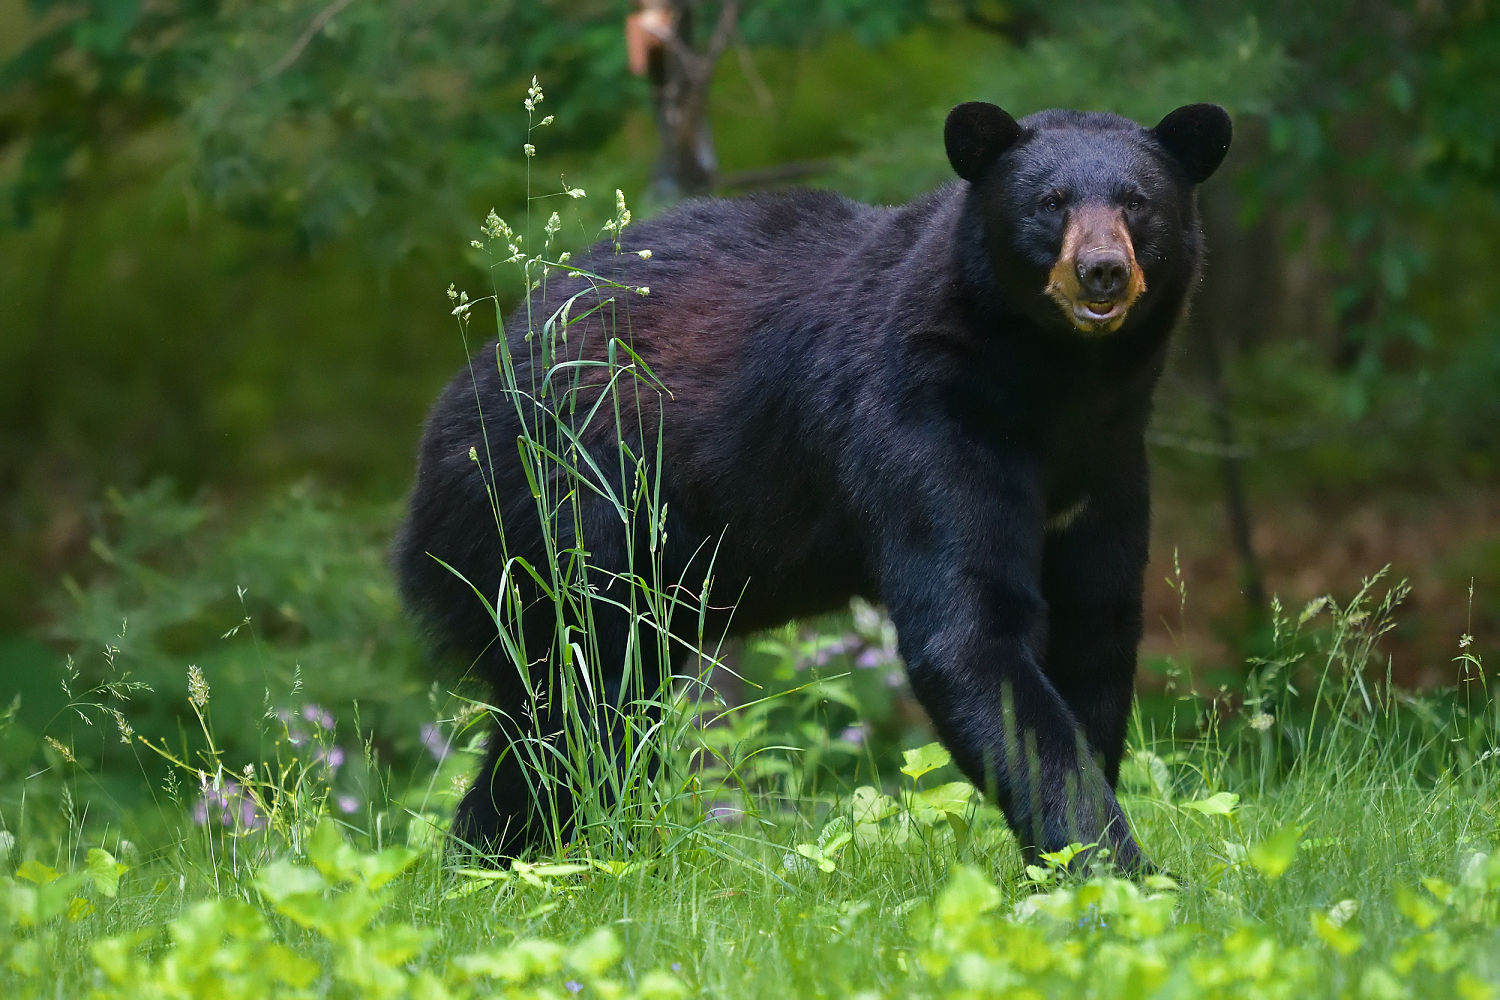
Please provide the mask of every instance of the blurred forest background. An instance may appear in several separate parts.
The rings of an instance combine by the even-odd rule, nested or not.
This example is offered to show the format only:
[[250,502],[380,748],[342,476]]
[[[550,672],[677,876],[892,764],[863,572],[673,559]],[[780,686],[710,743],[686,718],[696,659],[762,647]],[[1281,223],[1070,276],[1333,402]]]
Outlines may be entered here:
[[[1178,346],[1153,433],[1157,502],[1146,664],[1167,658],[1233,674],[1255,648],[1273,592],[1294,609],[1323,592],[1347,593],[1388,562],[1414,586],[1389,649],[1397,676],[1420,685],[1451,683],[1461,634],[1493,649],[1500,616],[1500,15],[1490,0],[1254,0],[1209,4],[1177,0],[756,0],[742,4],[670,0],[432,0],[419,4],[337,0],[3,0],[0,9],[0,698],[25,690],[34,707],[65,649],[162,652],[174,676],[241,617],[257,620],[260,670],[303,671],[345,696],[421,692],[419,656],[391,597],[381,554],[408,482],[424,409],[464,360],[445,289],[519,294],[469,243],[489,208],[519,225],[532,194],[587,189],[562,237],[580,245],[595,239],[622,188],[638,219],[685,194],[803,183],[893,203],[948,180],[940,127],[953,103],[986,98],[1019,115],[1053,105],[1115,110],[1150,124],[1183,102],[1220,101],[1236,116],[1235,148],[1202,197],[1212,256],[1194,315]],[[536,73],[553,123],[529,134],[521,100]]]

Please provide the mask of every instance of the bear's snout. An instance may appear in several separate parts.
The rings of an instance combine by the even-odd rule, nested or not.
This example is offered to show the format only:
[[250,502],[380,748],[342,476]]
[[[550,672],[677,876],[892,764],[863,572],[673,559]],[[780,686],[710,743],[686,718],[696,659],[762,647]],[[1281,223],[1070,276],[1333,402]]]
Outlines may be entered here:
[[1145,290],[1145,280],[1135,256],[1129,230],[1119,209],[1106,204],[1084,204],[1072,209],[1065,225],[1060,253],[1044,292],[1059,306],[1070,323],[1081,332],[1093,335],[1112,333],[1120,328],[1128,312]]

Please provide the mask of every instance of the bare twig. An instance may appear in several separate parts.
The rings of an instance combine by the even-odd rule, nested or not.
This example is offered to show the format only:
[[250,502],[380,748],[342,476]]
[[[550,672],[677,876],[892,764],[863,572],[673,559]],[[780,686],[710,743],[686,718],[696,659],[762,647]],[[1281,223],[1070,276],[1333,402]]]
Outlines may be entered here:
[[314,37],[322,31],[333,18],[352,2],[352,0],[333,0],[312,19],[302,33],[284,55],[260,76],[258,82],[263,83],[282,73],[298,59]]

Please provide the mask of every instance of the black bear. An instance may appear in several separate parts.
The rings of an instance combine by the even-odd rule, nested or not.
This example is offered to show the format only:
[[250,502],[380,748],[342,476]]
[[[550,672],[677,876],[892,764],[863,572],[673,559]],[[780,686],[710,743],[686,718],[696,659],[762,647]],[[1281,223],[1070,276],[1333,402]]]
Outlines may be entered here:
[[[535,334],[549,318],[573,317],[561,362],[596,365],[610,342],[652,370],[667,391],[624,421],[631,455],[658,456],[667,542],[651,556],[667,580],[700,579],[713,560],[707,631],[746,632],[839,607],[858,594],[886,605],[914,691],[962,771],[997,803],[1028,852],[1094,843],[1126,872],[1149,870],[1114,795],[1135,674],[1149,514],[1145,428],[1170,337],[1198,280],[1203,248],[1194,190],[1217,169],[1231,142],[1230,118],[1218,105],[1185,105],[1150,129],[1113,114],[1049,109],[1018,121],[993,104],[958,105],[945,122],[945,151],[960,180],[902,207],[873,207],[812,190],[689,202],[629,231],[636,254],[605,241],[570,264],[591,275],[554,276],[527,304],[532,320],[507,334],[517,383],[536,385]],[[495,600],[509,557],[544,565],[570,544],[544,545],[528,481],[515,457],[520,420],[492,345],[442,393],[427,422],[414,490],[393,554],[403,599],[442,645],[477,664],[503,717],[483,769],[457,812],[455,835],[510,855],[538,841],[537,808],[506,744],[518,727],[545,728],[549,721],[521,711],[518,672],[480,595]],[[590,525],[589,560],[622,580],[646,553],[598,492],[574,490],[563,532]],[[627,657],[633,621],[625,611],[589,622],[605,676]],[[620,447],[620,422],[570,446],[604,454]],[[555,608],[537,601],[531,628],[553,630]]]

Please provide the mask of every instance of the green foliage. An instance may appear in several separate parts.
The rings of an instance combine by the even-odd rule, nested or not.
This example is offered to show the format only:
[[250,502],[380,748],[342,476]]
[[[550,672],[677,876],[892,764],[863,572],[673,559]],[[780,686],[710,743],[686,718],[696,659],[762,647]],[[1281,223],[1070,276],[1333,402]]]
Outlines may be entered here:
[[[352,819],[298,769],[263,769],[249,782],[265,825],[195,823],[197,789],[153,807],[135,761],[93,754],[76,738],[77,760],[27,770],[26,800],[0,803],[0,983],[16,992],[147,996],[568,996],[571,983],[597,995],[1073,996],[1103,990],[1126,996],[1494,996],[1500,987],[1500,796],[1496,796],[1500,708],[1486,686],[1481,650],[1469,639],[1456,666],[1460,689],[1418,697],[1386,683],[1383,651],[1403,589],[1374,578],[1350,595],[1274,610],[1274,641],[1243,689],[1210,698],[1187,692],[1174,730],[1141,720],[1122,779],[1122,799],[1144,844],[1175,875],[1134,882],[1069,874],[1070,849],[1025,870],[1003,820],[964,783],[944,781],[945,751],[923,742],[871,756],[818,749],[800,728],[889,688],[845,682],[879,675],[855,662],[884,628],[832,620],[833,635],[788,634],[767,643],[787,658],[755,669],[769,681],[784,671],[791,695],[766,691],[776,710],[702,708],[714,721],[689,791],[699,799],[698,818],[624,861],[571,844],[565,857],[539,857],[500,869],[445,869],[440,827],[449,814],[418,767],[410,790],[392,777]],[[179,574],[132,520],[227,547],[294,520],[285,501],[268,507],[263,523],[226,527],[214,512],[122,496],[128,516],[110,537],[117,563]],[[199,691],[173,697],[201,736],[178,740],[230,780],[243,778],[227,732],[227,685],[205,667]],[[305,545],[262,550],[260,571],[295,604]],[[347,585],[323,596],[332,621],[365,598]],[[122,703],[105,692],[87,698],[141,718],[142,694]],[[160,583],[129,612],[144,623],[150,603],[173,593]],[[471,770],[455,753],[432,788]],[[65,825],[40,805],[71,800]],[[184,760],[179,787],[192,788],[197,767]],[[323,703],[342,720],[351,708],[331,696]],[[312,634],[275,640],[314,649]],[[311,510],[343,508],[304,497]],[[105,574],[91,586],[121,587]]]
[[[382,558],[392,512],[336,502],[310,489],[296,488],[269,503],[258,518],[236,522],[214,508],[178,498],[168,483],[134,494],[113,494],[110,515],[93,542],[96,563],[84,580],[69,580],[57,600],[52,638],[77,652],[30,672],[4,675],[0,695],[19,700],[0,749],[0,810],[28,808],[35,814],[65,808],[72,790],[88,795],[91,813],[100,821],[138,813],[158,793],[158,816],[197,804],[234,832],[249,818],[256,826],[296,824],[293,810],[340,801],[363,812],[380,790],[382,766],[397,762],[407,771],[426,755],[421,732],[435,719],[425,680],[414,675],[422,659],[419,644],[404,626]],[[49,766],[70,777],[68,784],[32,780]],[[337,719],[322,706],[340,705]]]

